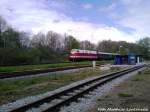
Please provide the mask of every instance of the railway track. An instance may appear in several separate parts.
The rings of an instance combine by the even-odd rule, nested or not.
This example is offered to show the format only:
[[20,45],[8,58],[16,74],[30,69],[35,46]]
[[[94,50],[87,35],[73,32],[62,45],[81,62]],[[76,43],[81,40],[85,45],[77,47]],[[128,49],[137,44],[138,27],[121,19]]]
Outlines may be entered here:
[[[10,111],[11,112],[24,112],[34,108],[35,109],[40,109],[41,112],[58,112],[62,106],[67,105],[74,101],[77,101],[78,98],[82,97],[86,94],[107,82],[108,82],[116,78],[129,73],[137,70],[146,66],[148,65],[139,65],[141,66],[137,66],[124,70],[113,73],[107,75],[103,75],[87,81],[82,83],[69,88],[61,91],[57,93],[41,99],[33,102],[16,108]],[[47,106],[44,106],[45,105]]]
[[66,70],[75,69],[87,67],[91,67],[91,65],[79,65],[77,66],[70,66],[66,67],[54,68],[45,69],[41,70],[43,69],[35,70],[22,71],[14,72],[9,72],[11,73],[7,72],[0,72],[0,79],[8,78],[17,77],[26,76],[33,75],[37,75],[43,73],[53,72]]

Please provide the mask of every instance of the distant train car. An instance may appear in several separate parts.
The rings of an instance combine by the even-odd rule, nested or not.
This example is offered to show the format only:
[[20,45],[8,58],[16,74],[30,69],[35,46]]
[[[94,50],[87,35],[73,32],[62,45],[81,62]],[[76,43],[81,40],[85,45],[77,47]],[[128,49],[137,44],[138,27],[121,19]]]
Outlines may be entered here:
[[110,60],[114,59],[115,55],[119,55],[116,53],[107,53],[103,52],[99,52],[97,53],[98,57],[98,60]]
[[73,61],[86,60],[109,60],[114,59],[114,56],[119,54],[113,53],[108,53],[95,51],[89,50],[74,49],[73,48],[70,52],[69,56],[69,60]]

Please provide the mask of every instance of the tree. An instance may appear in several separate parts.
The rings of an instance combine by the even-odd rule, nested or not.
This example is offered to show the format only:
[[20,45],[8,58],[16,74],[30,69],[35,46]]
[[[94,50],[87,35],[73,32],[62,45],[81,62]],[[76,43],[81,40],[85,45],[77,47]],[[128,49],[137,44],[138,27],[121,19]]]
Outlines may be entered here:
[[79,47],[79,41],[74,38],[74,37],[70,35],[66,37],[65,38],[65,43],[64,41],[65,45],[64,43],[65,47],[65,50],[67,53],[70,52],[71,49],[78,49]]
[[119,51],[119,46],[117,42],[115,41],[108,40],[104,40],[100,42],[99,41],[97,48],[98,51],[105,52],[111,52],[109,53],[113,52],[114,53]]
[[46,36],[47,45],[48,45],[51,50],[56,51],[62,48],[62,45],[60,41],[61,36],[59,34],[52,31],[49,31]]
[[0,48],[5,46],[4,45],[5,38],[3,38],[3,33],[7,28],[8,26],[5,20],[0,16]]
[[[0,60],[1,58],[0,63],[2,65],[11,65],[12,63],[15,64],[22,63],[22,61],[21,61],[24,57],[23,58],[22,52],[23,50],[19,48],[22,48],[21,35],[21,33],[7,25],[6,21],[4,20],[0,17]],[[18,57],[20,56],[22,55],[22,57]]]
[[104,40],[100,42],[99,41],[97,48],[97,50],[104,52],[121,53],[119,54],[125,55],[129,53],[134,53],[138,55],[140,55],[144,52],[143,51],[145,48],[136,43],[131,43],[124,41],[114,41],[108,40]]
[[146,50],[150,50],[150,37],[147,37],[143,38],[136,42],[138,43],[138,44],[146,48],[148,49]]
[[82,49],[91,50],[95,50],[96,45],[90,42],[90,41],[84,40],[86,41],[81,41],[80,44],[80,48]]
[[8,28],[7,30],[2,33],[2,38],[4,38],[5,39],[4,44],[4,48],[20,48],[22,45],[20,39],[20,33],[19,32],[12,29],[13,28]]
[[38,33],[37,34],[32,36],[31,45],[32,47],[39,48],[45,46],[46,46],[46,39],[44,34],[40,32]]
[[30,41],[31,35],[29,32],[22,32],[24,31],[20,32],[20,41],[21,45],[23,48],[27,48],[30,47],[31,39]]
[[143,55],[146,59],[150,59],[150,38],[148,37],[144,37],[146,38],[143,38],[137,41],[137,44],[143,49],[139,50],[141,51],[141,55],[142,53]]

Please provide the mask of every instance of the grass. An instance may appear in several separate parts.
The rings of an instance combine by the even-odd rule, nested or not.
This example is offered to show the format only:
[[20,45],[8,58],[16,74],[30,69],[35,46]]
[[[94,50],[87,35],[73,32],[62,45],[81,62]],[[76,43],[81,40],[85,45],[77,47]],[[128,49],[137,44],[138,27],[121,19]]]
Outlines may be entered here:
[[150,75],[150,68],[147,67],[147,68],[143,70],[138,72],[139,77],[141,75]]
[[[147,68],[143,70],[138,72],[137,75],[130,77],[132,78],[129,80],[134,81],[138,83],[141,83],[136,81],[144,81],[145,80],[145,76],[150,74],[150,68]],[[127,93],[118,93],[118,96],[121,97],[131,97],[134,95]],[[135,85],[132,83],[127,83],[123,83],[124,88],[125,88],[125,84],[127,84],[126,86],[128,87],[132,85],[131,84],[132,84]],[[129,86],[128,84],[129,84],[130,84]]]
[[18,79],[11,80],[11,79],[0,80],[0,91],[8,90],[8,91],[10,90],[19,89],[30,86],[30,85],[37,84],[48,81],[73,81],[85,78],[89,76],[91,76],[96,75],[94,74],[101,72],[97,69],[93,70],[91,68],[89,72],[89,70],[84,70],[83,72],[83,70],[79,72],[76,72],[71,74],[67,74],[59,75],[59,74],[47,76],[40,76],[28,78]]
[[[131,77],[131,81],[142,81],[144,79],[140,75],[136,75]],[[138,74],[139,74],[139,71]],[[140,74],[142,74],[140,73]],[[141,71],[140,71],[141,72]]]
[[118,67],[111,67],[111,69],[110,67],[111,71],[118,71],[122,68]]
[[142,79],[138,77],[135,77],[130,80],[132,81],[141,81]]
[[[0,72],[8,72],[23,71],[29,70],[42,69],[46,69],[50,68],[63,67],[71,66],[82,65],[90,65],[93,63],[90,61],[85,61],[83,62],[78,62],[64,63],[50,64],[46,64],[32,65],[28,65],[14,66],[3,66],[5,67],[1,66],[0,67]],[[112,61],[97,61],[97,64],[112,63]]]
[[133,97],[133,95],[128,93],[118,93],[118,96],[121,97]]
[[142,74],[142,72],[140,71],[138,71],[138,74]]
[[147,68],[141,72],[141,74],[146,75],[150,75],[150,68]]
[[111,71],[102,71],[98,68],[93,69],[93,68],[89,69],[86,69],[78,71],[71,73],[60,74],[45,76],[30,77],[18,79],[10,79],[0,80],[0,104],[9,103],[7,102],[13,101],[20,98],[27,96],[34,95],[48,91],[53,90],[64,85],[66,85],[73,82],[84,79],[88,77],[96,76],[102,74],[110,72]]
[[[131,77],[131,81],[140,81],[144,80],[145,77],[143,77],[150,74],[150,68],[147,67],[147,68],[143,70],[138,72],[137,75]],[[121,97],[132,97],[134,95],[127,93],[118,93],[118,96]]]
[[137,75],[133,76],[132,75],[131,81],[142,81],[143,79],[144,74],[145,75],[149,75],[150,73],[150,69],[148,68],[145,69],[141,71],[138,71]]

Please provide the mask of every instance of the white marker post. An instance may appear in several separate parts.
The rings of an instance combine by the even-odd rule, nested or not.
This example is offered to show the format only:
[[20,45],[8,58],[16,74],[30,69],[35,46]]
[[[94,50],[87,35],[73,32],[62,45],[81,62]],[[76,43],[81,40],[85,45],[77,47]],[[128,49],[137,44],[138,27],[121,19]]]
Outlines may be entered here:
[[138,55],[137,59],[137,63],[140,63],[140,60]]
[[92,60],[93,68],[97,67],[96,66],[96,61],[94,60],[93,62]]

